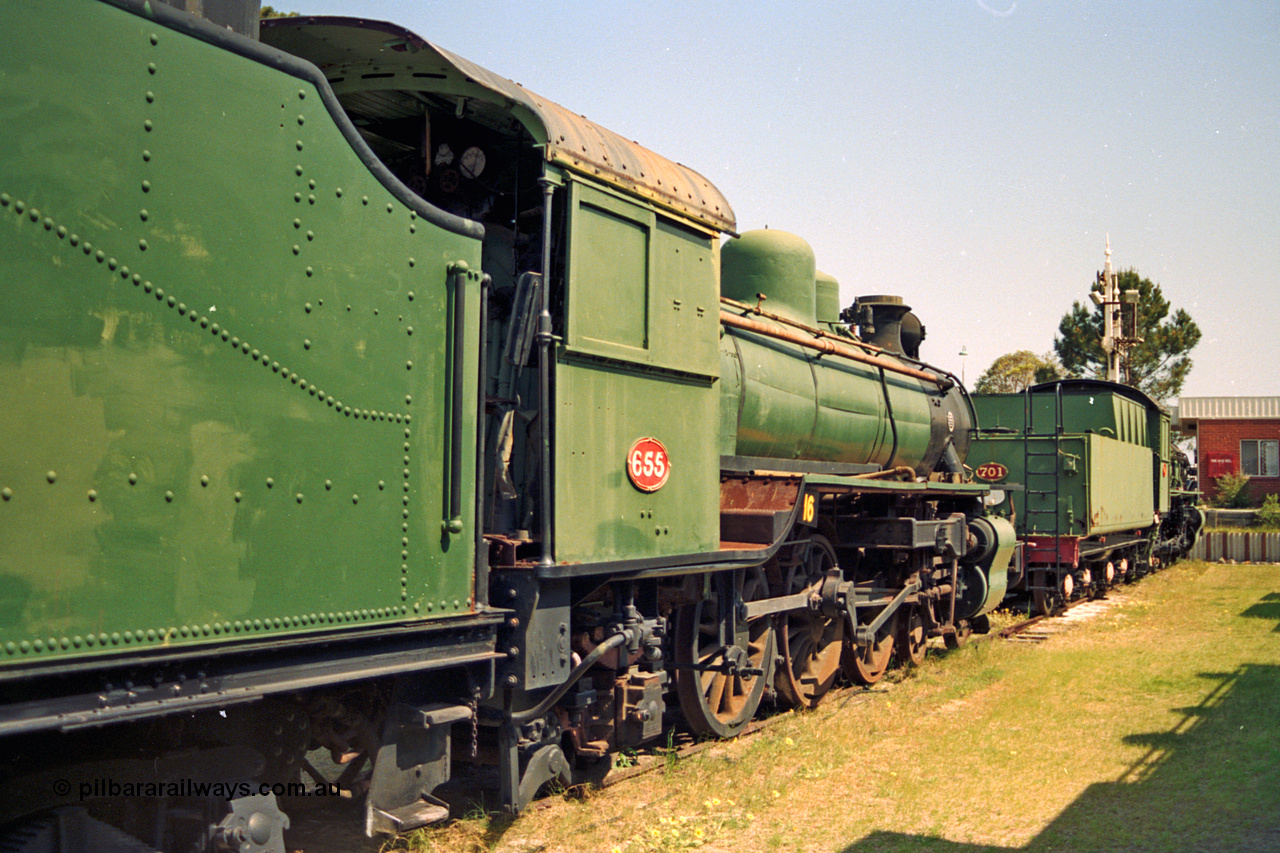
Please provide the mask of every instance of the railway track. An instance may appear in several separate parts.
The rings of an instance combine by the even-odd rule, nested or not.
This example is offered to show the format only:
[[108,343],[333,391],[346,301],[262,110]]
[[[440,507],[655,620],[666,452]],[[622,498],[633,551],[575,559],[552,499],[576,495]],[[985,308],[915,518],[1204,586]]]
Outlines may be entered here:
[[[968,642],[979,642],[997,639],[1023,643],[1042,643],[1074,624],[1109,609],[1119,598],[1081,599],[1071,602],[1062,610],[1051,616],[1037,615],[988,634],[971,636]],[[687,732],[679,731],[669,747],[650,750],[633,757],[634,765],[613,768],[599,783],[601,787],[610,787],[663,768],[673,761],[682,760],[725,743],[721,740],[697,741]],[[882,685],[867,687],[852,685],[832,689],[823,700],[823,705],[872,702],[878,694],[886,694],[890,691]],[[791,717],[794,710],[781,710],[749,724],[739,737],[751,736]],[[549,798],[536,801],[531,808],[546,808],[553,800]]]
[[[678,731],[671,747],[655,749],[635,757],[633,766],[616,767],[600,781],[600,786],[606,788],[655,771],[666,766],[673,760],[682,760],[714,747],[721,746],[729,741],[719,740],[696,741],[687,731]],[[850,702],[863,703],[871,700],[878,693],[887,693],[884,687],[871,687],[847,686],[831,689],[824,698],[823,703]],[[794,709],[780,710],[775,713],[752,722],[737,737],[746,737],[756,734],[793,716]],[[539,807],[550,804],[549,800],[538,800],[533,805]]]
[[1061,611],[1051,616],[1035,616],[986,636],[1021,642],[1040,643],[1059,633],[1069,626],[1108,609],[1119,599],[1112,597],[1094,599],[1081,599],[1071,602]]

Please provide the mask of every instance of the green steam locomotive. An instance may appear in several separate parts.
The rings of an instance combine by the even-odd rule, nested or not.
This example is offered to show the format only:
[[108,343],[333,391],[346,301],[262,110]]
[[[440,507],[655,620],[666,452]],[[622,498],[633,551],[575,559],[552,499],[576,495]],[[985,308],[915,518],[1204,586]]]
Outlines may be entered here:
[[[547,782],[590,779],[614,752],[660,739],[677,714],[694,733],[733,736],[767,699],[812,708],[839,678],[874,683],[894,656],[919,662],[930,636],[963,643],[1021,574],[1012,522],[982,507],[991,487],[964,474],[975,413],[957,378],[918,359],[924,327],[898,296],[866,296],[844,311],[804,240],[775,230],[739,233],[728,201],[703,177],[394,25],[357,19],[286,18],[230,29],[151,0],[12,0],[0,10],[0,261],[4,269],[0,387],[7,451],[0,460],[0,821],[41,851],[73,838],[148,840],[146,849],[284,850],[282,796],[316,771],[311,751],[328,750],[339,785],[364,791],[366,830],[395,833],[442,817],[435,790],[467,766],[495,770],[503,804],[519,809]],[[142,817],[82,783],[103,780],[168,797]]]

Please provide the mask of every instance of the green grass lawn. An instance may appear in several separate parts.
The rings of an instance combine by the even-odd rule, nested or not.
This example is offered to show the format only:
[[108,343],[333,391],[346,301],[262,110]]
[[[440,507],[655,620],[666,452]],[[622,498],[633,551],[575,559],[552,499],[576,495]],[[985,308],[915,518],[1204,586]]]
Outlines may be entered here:
[[989,641],[931,659],[869,697],[857,693],[835,696],[812,713],[793,716],[755,736],[720,745],[654,773],[578,799],[564,799],[510,821],[477,817],[396,842],[403,849],[534,851],[846,851],[854,853],[889,851],[1280,851],[1280,566],[1186,563],[1118,591],[1111,609],[1036,646]]

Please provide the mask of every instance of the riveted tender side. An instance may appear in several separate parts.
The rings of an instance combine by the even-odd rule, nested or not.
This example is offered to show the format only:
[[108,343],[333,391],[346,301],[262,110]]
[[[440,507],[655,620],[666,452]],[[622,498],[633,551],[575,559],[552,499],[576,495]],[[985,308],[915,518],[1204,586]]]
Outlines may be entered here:
[[[166,649],[470,613],[474,605],[469,552],[440,537],[446,497],[436,486],[449,463],[450,317],[455,289],[478,291],[478,277],[453,272],[479,265],[479,241],[425,220],[374,178],[336,126],[314,84],[110,6],[86,3],[70,24],[40,7],[20,5],[7,16],[27,37],[7,45],[2,187],[8,200],[3,235],[11,285],[4,291],[10,434],[27,450],[3,461],[5,527],[28,532],[3,538],[12,614],[0,634],[8,663],[103,657],[120,651]],[[98,87],[49,85],[49,79],[77,75],[76,60],[96,69]],[[475,357],[465,363],[463,405],[475,410]],[[105,29],[120,45],[100,58],[91,47]],[[54,69],[39,33],[67,46]],[[464,437],[463,454],[474,456],[474,433]],[[225,126],[249,128],[232,144]],[[25,135],[39,125],[40,145]]]
[[[466,476],[450,491],[451,474],[475,467],[482,229],[422,202],[373,157],[312,67],[156,3],[13,2],[1,9],[0,249],[6,285],[0,292],[0,398],[8,452],[0,460],[0,733],[14,736],[4,770],[10,786],[28,774],[74,774],[77,755],[122,778],[150,778],[143,762],[128,763],[149,742],[202,742],[174,772],[219,766],[231,777],[284,778],[296,773],[302,747],[313,739],[374,758],[387,708],[405,702],[397,675],[446,668],[453,702],[485,692],[492,677],[494,623],[476,589],[474,477]],[[275,713],[290,717],[280,757],[258,752]],[[363,720],[365,735],[342,734],[337,719]],[[5,796],[7,815],[28,806],[22,797]],[[437,766],[401,750],[404,766]],[[155,719],[146,732],[113,723]],[[353,683],[340,698],[325,688]]]

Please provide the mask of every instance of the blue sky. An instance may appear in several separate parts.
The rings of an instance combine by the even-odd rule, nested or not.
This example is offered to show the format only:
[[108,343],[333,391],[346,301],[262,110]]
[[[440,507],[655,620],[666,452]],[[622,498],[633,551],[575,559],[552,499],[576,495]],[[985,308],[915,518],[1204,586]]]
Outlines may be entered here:
[[794,232],[813,244],[820,268],[838,278],[845,303],[858,294],[900,293],[928,326],[922,356],[973,381],[999,354],[1019,349],[1048,352],[1059,320],[1075,300],[1085,300],[1109,236],[1117,268],[1132,267],[1159,284],[1174,307],[1188,310],[1204,332],[1183,396],[1280,395],[1280,6],[1274,2],[1015,2],[1008,0],[905,2],[556,2],[356,2],[349,0],[289,0],[276,6],[306,14],[346,14],[392,21],[709,177],[731,201],[741,231],[766,226]]

